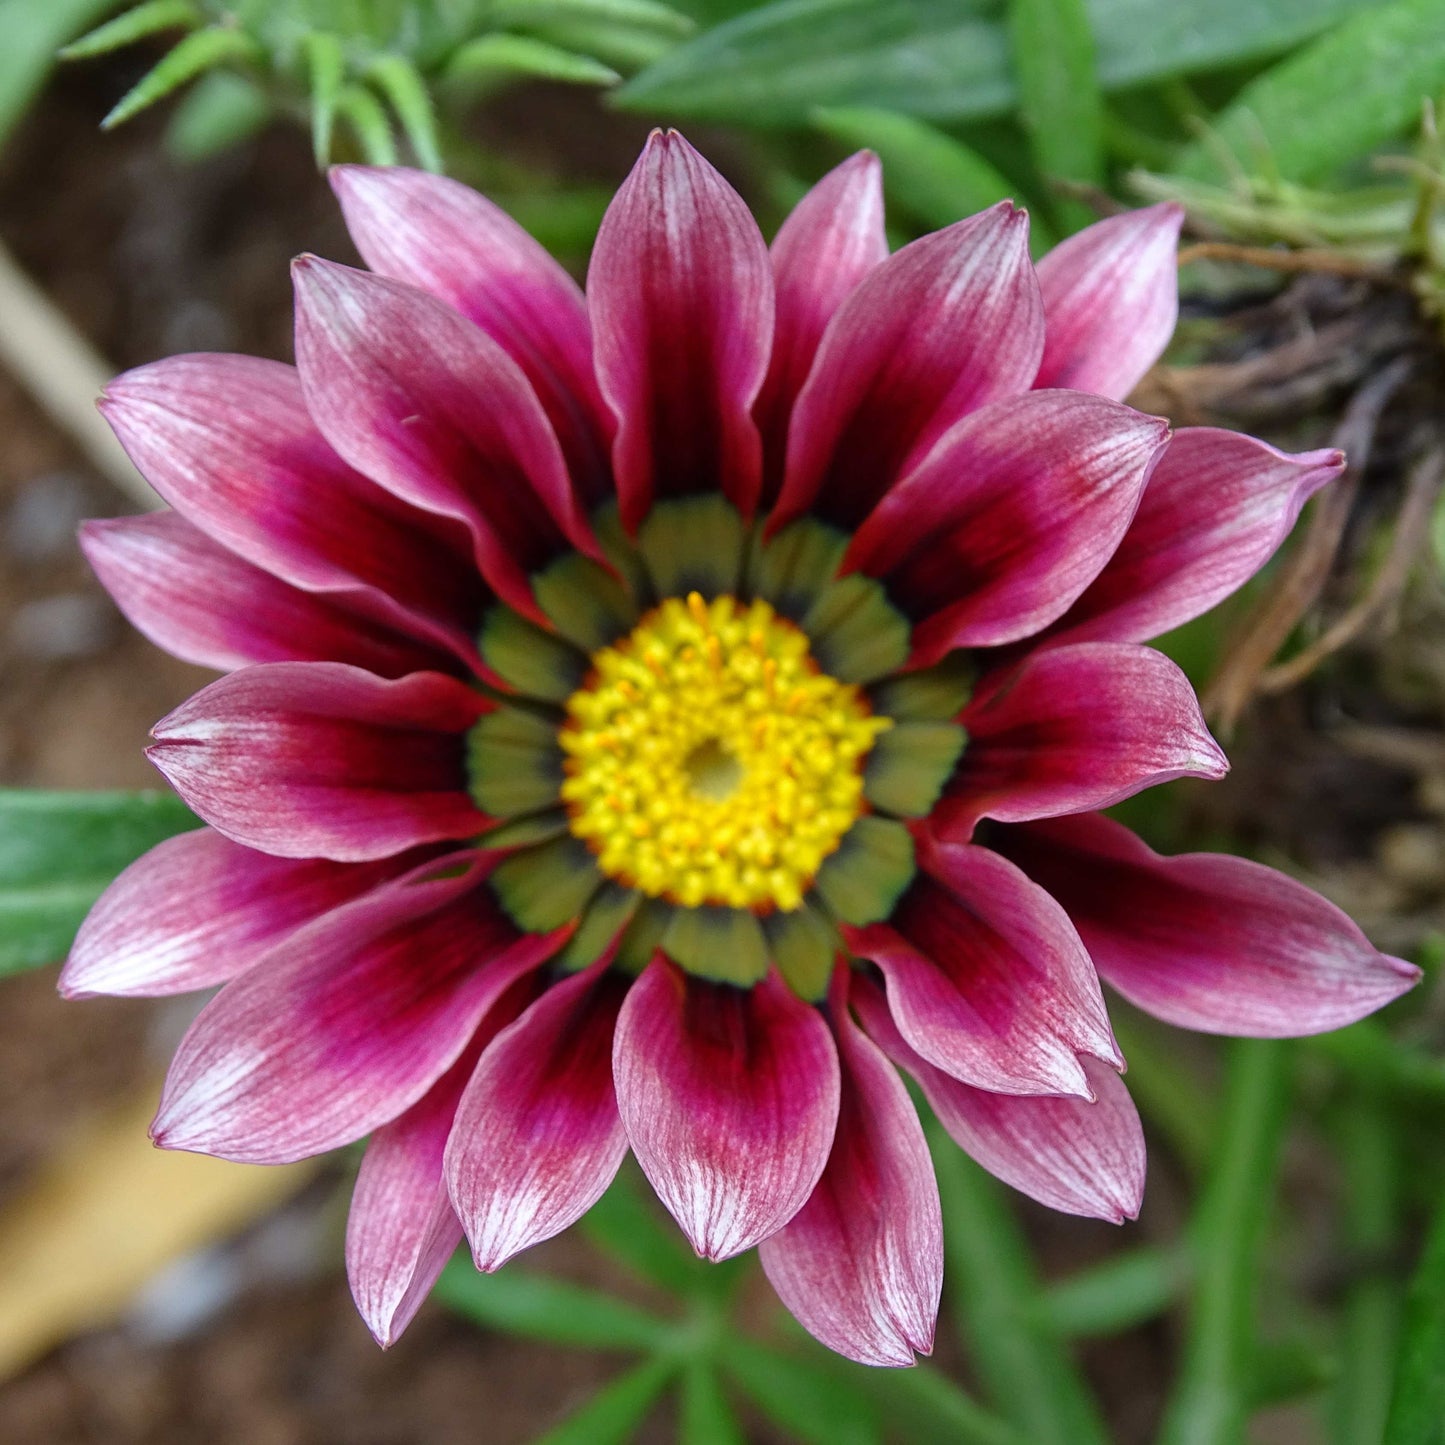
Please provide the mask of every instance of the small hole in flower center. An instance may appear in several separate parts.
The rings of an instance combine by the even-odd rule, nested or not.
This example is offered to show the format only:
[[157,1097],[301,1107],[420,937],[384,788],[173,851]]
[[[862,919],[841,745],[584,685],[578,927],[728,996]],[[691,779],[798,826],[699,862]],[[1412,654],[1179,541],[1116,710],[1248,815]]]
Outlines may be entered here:
[[704,741],[693,748],[684,761],[684,766],[691,789],[694,793],[716,801],[725,801],[736,792],[744,776],[743,765],[715,737]]

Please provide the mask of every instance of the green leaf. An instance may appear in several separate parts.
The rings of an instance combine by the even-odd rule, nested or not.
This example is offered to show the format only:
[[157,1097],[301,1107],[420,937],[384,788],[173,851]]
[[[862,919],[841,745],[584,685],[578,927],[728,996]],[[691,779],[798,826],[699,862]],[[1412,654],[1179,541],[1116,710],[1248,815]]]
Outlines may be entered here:
[[882,1433],[878,1411],[867,1398],[841,1384],[835,1374],[735,1335],[728,1335],[721,1340],[721,1357],[725,1370],[768,1416],[808,1445],[881,1445]]
[[558,1279],[514,1269],[490,1275],[481,1274],[462,1256],[450,1261],[436,1285],[436,1299],[474,1322],[504,1332],[560,1344],[611,1350],[659,1351],[666,1349],[677,1326],[604,1294]]
[[536,1445],[623,1445],[632,1438],[677,1370],[676,1362],[668,1360],[650,1360],[619,1376],[590,1401],[560,1425],[541,1438]]
[[344,59],[340,41],[335,35],[323,32],[309,32],[303,42],[311,101],[311,117],[314,156],[319,169],[324,169],[330,162],[334,124],[344,82]]
[[1356,17],[1249,83],[1218,119],[1210,143],[1196,142],[1180,161],[1183,175],[1212,180],[1223,173],[1220,149],[1233,153],[1249,171],[1261,146],[1266,147],[1270,169],[1289,181],[1316,183],[1380,145],[1418,127],[1425,101],[1437,97],[1445,86],[1445,0],[1400,0]]
[[[759,126],[795,126],[820,106],[873,106],[935,120],[961,120],[1005,113],[1018,104],[1005,27],[997,0],[777,0],[695,37],[634,78],[617,93],[619,105],[678,118],[728,120]],[[1085,0],[1096,44],[1098,79],[1106,91],[1183,73],[1279,54],[1356,12],[1378,7],[1382,0],[1216,0],[1206,5],[1162,4],[1157,0]]]
[[453,55],[445,70],[445,80],[479,89],[510,78],[536,78],[576,84],[613,85],[622,79],[617,71],[597,60],[565,49],[534,37],[494,33],[468,42]]
[[1143,1246],[1112,1256],[1049,1287],[1043,1298],[1043,1308],[1054,1330],[1064,1336],[1081,1337],[1116,1333],[1157,1317],[1172,1305],[1190,1276],[1189,1260],[1180,1252],[1157,1246]]
[[355,134],[368,163],[380,166],[394,165],[398,162],[395,141],[383,108],[372,93],[360,85],[345,85],[337,95],[335,107],[337,114],[345,118]]
[[1441,1200],[1407,1298],[1403,1338],[1397,1364],[1394,1388],[1383,1445],[1445,1445],[1445,1296],[1445,1200]]
[[745,1438],[734,1414],[724,1396],[716,1374],[710,1365],[700,1360],[690,1360],[684,1370],[682,1387],[681,1416],[679,1435],[680,1445],[746,1445]]
[[501,26],[525,26],[574,22],[653,30],[672,36],[686,35],[695,27],[691,18],[656,0],[496,0],[491,9],[492,22]]
[[65,793],[17,790],[0,792],[0,975],[47,964],[64,956],[82,919],[101,892],[126,866],[163,839],[197,826],[198,821],[175,796],[165,793]]
[[607,1191],[585,1216],[581,1227],[606,1251],[639,1276],[674,1294],[684,1295],[715,1294],[720,1283],[735,1277],[728,1265],[711,1265],[697,1258],[683,1242],[680,1232],[656,1207],[650,1207],[651,1192],[639,1184],[634,1167],[625,1165]]
[[229,71],[216,71],[204,77],[181,101],[167,127],[165,141],[170,152],[181,160],[194,163],[205,159],[256,134],[266,124],[272,113],[271,104],[261,88],[245,77]]
[[0,0],[0,111],[0,144],[4,141],[16,123],[21,119],[52,69],[59,47],[114,7],[114,0]]
[[399,55],[383,55],[374,60],[368,70],[368,77],[388,99],[419,162],[427,170],[438,174],[443,168],[433,106],[424,81],[410,61]]
[[220,65],[249,62],[257,58],[259,49],[250,37],[235,29],[220,27],[211,27],[185,36],[125,95],[101,122],[102,129],[114,128],[198,76]]
[[[1020,198],[1020,188],[969,147],[922,121],[900,113],[865,107],[822,109],[813,114],[817,128],[849,147],[874,149],[882,161],[885,185],[890,197],[929,228],[940,228],[1007,198]],[[1032,218],[1031,243],[1036,251],[1048,248],[1052,240],[1041,220]]]
[[[1084,0],[1008,0],[1008,18],[1013,69],[1019,91],[1021,112],[1037,168],[1046,177],[1097,185],[1103,182],[1103,107],[1097,75],[1094,38]],[[1081,229],[1096,217],[1080,202],[1062,199],[1053,207],[1070,231]]]
[[190,28],[199,23],[201,18],[194,5],[187,0],[149,0],[94,29],[64,47],[58,54],[62,60],[73,60],[106,54],[159,32],[176,28]]

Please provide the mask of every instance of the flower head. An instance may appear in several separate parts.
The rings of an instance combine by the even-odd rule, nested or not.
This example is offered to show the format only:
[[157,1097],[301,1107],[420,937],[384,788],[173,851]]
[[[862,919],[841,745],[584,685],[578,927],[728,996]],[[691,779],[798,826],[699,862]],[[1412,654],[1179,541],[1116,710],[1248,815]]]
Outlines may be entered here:
[[1380,955],[1331,904],[1266,867],[1223,856],[1160,857],[1098,810],[1158,781],[1226,768],[1180,670],[1143,641],[1209,608],[1265,562],[1310,494],[1342,469],[1338,452],[1291,456],[1229,431],[1169,429],[1121,403],[1173,329],[1178,211],[1167,205],[1101,222],[1031,265],[1025,216],[1006,203],[887,255],[876,160],[857,155],[807,194],[768,250],[740,198],[679,136],[655,135],[607,214],[583,292],[506,216],[463,185],[414,172],[341,167],[334,182],[368,271],[297,261],[297,368],[228,355],[179,357],[121,376],[102,406],[133,458],[174,510],[87,526],[86,554],[130,619],[174,654],[227,673],[156,726],[152,759],[208,826],[165,842],[119,878],[85,923],[61,983],[68,993],[160,994],[223,984],[178,1049],[153,1131],[159,1143],[246,1160],[289,1161],[371,1135],[353,1201],[347,1260],[361,1313],[383,1343],[404,1328],[464,1231],[484,1270],[567,1227],[601,1195],[629,1149],[699,1253],[716,1260],[756,1246],[783,1301],[816,1336],[854,1359],[899,1365],[930,1348],[942,1272],[939,1204],[921,1128],[894,1064],[914,1077],[959,1144],[1006,1181],[1058,1208],[1120,1221],[1139,1208],[1144,1150],[1099,983],[1185,1027],[1268,1036],[1327,1029],[1365,1014],[1409,987],[1415,970]]

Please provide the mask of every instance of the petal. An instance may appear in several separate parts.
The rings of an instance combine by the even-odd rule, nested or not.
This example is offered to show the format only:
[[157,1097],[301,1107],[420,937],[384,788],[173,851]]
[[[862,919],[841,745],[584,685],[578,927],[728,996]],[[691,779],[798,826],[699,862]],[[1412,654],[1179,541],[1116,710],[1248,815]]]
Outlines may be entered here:
[[478,1269],[493,1271],[520,1251],[557,1234],[581,1217],[606,1190],[625,1156],[628,1143],[618,1111],[612,1072],[613,1033],[628,984],[605,957],[590,969],[555,984],[488,1046],[461,1102],[446,1161],[449,1191],[470,1240]]
[[471,854],[429,863],[320,919],[292,935],[219,993],[196,1019],[173,1060],[151,1135],[163,1147],[198,1151],[245,1162],[276,1163],[296,1160],[354,1141],[402,1113],[421,1098],[460,1055],[485,1013],[518,979],[554,952],[565,933],[520,936],[480,886],[490,862]]
[[854,538],[843,564],[886,579],[890,594],[920,623],[914,632],[915,664],[928,665],[953,647],[1002,645],[1028,636],[1059,617],[1100,572],[1124,535],[1167,437],[1167,422],[1083,393],[1038,391],[1006,400],[966,418],[885,497]]
[[405,167],[333,166],[329,176],[358,250],[371,270],[427,291],[482,328],[517,363],[533,387],[566,456],[569,472],[591,505],[601,501],[609,488],[607,458],[611,424],[593,374],[591,332],[581,288],[542,246],[498,206],[458,181]]
[[613,462],[623,524],[633,532],[655,499],[693,492],[722,492],[748,515],[757,503],[760,480],[760,440],[750,413],[767,371],[773,325],[773,286],[766,246],[743,200],[677,132],[655,132],[603,218],[587,275],[587,297],[594,327],[596,368],[600,387],[617,420]]
[[1207,730],[1194,691],[1182,671],[1165,655],[1137,644],[1098,642],[1051,648],[1032,653],[996,684],[978,693],[960,717],[969,737],[963,758],[930,822],[941,835],[967,839],[980,818],[1020,821],[1106,807],[1147,787],[1184,776],[1222,778],[1229,763]]
[[1174,433],[1149,480],[1138,511],[1113,557],[1057,626],[1057,635],[1073,641],[1088,639],[1145,641],[1192,619],[1230,595],[1264,565],[1291,530],[1305,501],[1345,468],[1344,454],[1333,449],[1290,455],[1251,437],[1216,428],[1187,428]]
[[81,526],[80,545],[94,572],[127,619],[150,640],[182,660],[227,671],[258,662],[334,660],[353,664],[385,676],[455,665],[448,656],[349,609],[344,601],[302,591],[241,559],[173,512],[159,512],[140,516],[88,521]]
[[245,669],[209,685],[156,725],[148,755],[190,806],[205,820],[234,841],[287,857],[323,857],[349,862],[384,857],[421,844],[476,835],[487,821],[465,793],[464,733],[490,707],[479,695],[440,673],[419,673],[391,682],[346,665],[323,663],[273,663]]
[[632,986],[619,1017],[614,1050],[614,1070],[621,1118],[642,1169],[699,1254],[714,1261],[738,1254],[779,1230],[803,1206],[826,1165],[838,1115],[840,1082],[836,1048],[820,1012],[797,998],[773,974],[748,990],[694,978],[658,956]]
[[1164,350],[1174,330],[1178,312],[1177,245],[1184,209],[1172,201],[1099,221],[1059,244],[1037,266],[1046,320],[1046,345],[1035,385],[1087,391],[1118,400],[1127,396]]
[[166,839],[124,870],[101,896],[81,926],[58,983],[67,998],[93,995],[160,996],[209,987],[240,975],[272,946],[304,925],[416,864],[415,855],[365,865],[279,858],[238,845],[207,827]]
[[892,1014],[907,1042],[935,1067],[978,1088],[1014,1094],[1090,1094],[1089,1082],[1077,1055],[1084,1051],[1121,1067],[1093,966],[1063,908],[1011,863],[982,847],[936,843],[920,836],[920,860],[929,875],[914,884],[889,923],[842,931],[852,951],[877,963],[885,977]]
[[898,477],[906,472],[964,415],[990,401],[1024,391],[1034,379],[1045,338],[1042,305],[1027,247],[1027,216],[1007,202],[905,246],[861,280],[829,323],[795,408],[789,435],[786,480],[772,529],[810,509],[848,529],[862,520]]
[[869,272],[888,258],[880,164],[875,154],[860,152],[830,171],[800,201],[780,228],[770,250],[776,288],[776,325],[769,373],[754,411],[764,440],[766,476],[765,506],[775,500],[785,456],[790,413],[813,362],[825,328],[844,299]]
[[310,417],[295,368],[250,356],[200,354],[172,357],[125,373],[108,384],[99,406],[137,467],[176,510],[228,550],[304,591],[338,594],[354,610],[469,656],[485,594],[455,535],[438,533],[436,519],[405,504],[347,466],[322,437]]
[[1302,884],[1277,871],[1246,859],[1205,853],[1161,857],[1119,823],[1096,815],[1000,829],[998,846],[1061,902],[1076,924],[1102,976],[1131,1002],[1171,1023],[1208,1032],[1255,1037],[1292,1037],[1328,1031],[1370,1014],[1411,988],[1421,975],[1414,965],[1378,952],[1342,911]]
[[831,1012],[842,1071],[841,1101],[837,1129],[827,1166],[806,1204],[784,1228],[759,1244],[762,1268],[785,1305],[813,1336],[836,1352],[866,1365],[912,1366],[916,1353],[931,1354],[943,1273],[942,1219],[932,1162],[917,1115],[900,1078],[879,1049],[855,1026],[846,1008],[846,977]]
[[538,991],[534,974],[519,979],[494,1001],[462,1054],[420,1101],[372,1134],[356,1179],[347,1227],[346,1260],[349,1281],[360,1315],[383,1348],[392,1345],[412,1320],[464,1235],[446,1188],[444,1157],[459,1102],[484,1047],[524,1009]]
[[486,334],[434,298],[401,283],[307,256],[294,263],[297,359],[308,407],[325,437],[347,461],[391,492],[419,508],[463,522],[471,531],[477,564],[490,585],[516,609],[538,617],[526,576],[570,545],[594,551],[555,436],[533,390],[517,364]]

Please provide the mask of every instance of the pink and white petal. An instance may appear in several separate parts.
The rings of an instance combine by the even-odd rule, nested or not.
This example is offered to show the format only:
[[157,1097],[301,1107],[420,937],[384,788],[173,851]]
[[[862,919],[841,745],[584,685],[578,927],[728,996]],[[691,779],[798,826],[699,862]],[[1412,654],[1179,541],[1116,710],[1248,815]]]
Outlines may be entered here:
[[346,1242],[347,1271],[354,1299],[363,1320],[384,1349],[396,1341],[413,1318],[464,1235],[446,1187],[444,1157],[459,1102],[484,1047],[530,1003],[538,990],[536,973],[517,979],[491,1006],[460,1057],[418,1103],[376,1131],[368,1143],[352,1195]]
[[242,560],[175,513],[159,512],[140,516],[88,521],[81,526],[80,546],[97,577],[129,621],[151,641],[182,660],[226,671],[261,662],[330,660],[353,664],[385,676],[455,666],[449,655],[351,611],[337,599],[305,592]]
[[1037,391],[995,403],[968,416],[889,492],[855,535],[843,565],[885,579],[891,594],[914,619],[914,662],[929,664],[953,647],[998,646],[1025,638],[1057,619],[1098,575],[1124,536],[1167,438],[1167,423],[1110,401],[1074,392]]
[[518,364],[534,389],[564,452],[570,473],[590,505],[601,502],[609,491],[607,455],[612,423],[599,395],[593,370],[591,330],[581,289],[560,264],[500,207],[462,183],[407,167],[334,166],[329,174],[353,240],[370,269],[428,292],[480,327]]
[[832,317],[794,409],[788,441],[786,477],[772,529],[810,509],[848,529],[854,527],[960,418],[989,402],[1025,391],[1033,382],[1045,341],[1042,303],[1027,247],[1027,215],[1005,203],[909,244],[867,274]]
[[917,1354],[931,1354],[943,1276],[943,1241],[940,1202],[928,1145],[905,1086],[882,1052],[859,1030],[848,1014],[846,974],[830,1009],[841,1067],[841,1103],[834,1143],[823,1175],[802,1209],[780,1230],[759,1244],[760,1263],[783,1303],[813,1336],[838,1353],[866,1365],[911,1366]]
[[779,1230],[806,1202],[827,1163],[838,1115],[840,1086],[837,1053],[822,1013],[799,999],[773,974],[748,991],[692,977],[659,955],[633,984],[619,1016],[614,1047],[614,1071],[621,1118],[641,1168],[700,1256],[717,1261],[742,1252]]
[[1151,786],[1184,776],[1218,779],[1228,771],[1228,761],[1209,733],[1190,683],[1174,662],[1152,649],[1133,643],[1088,642],[1035,651],[1000,679],[980,691],[960,716],[969,738],[965,753],[929,823],[940,836],[967,839],[981,817],[1014,822],[1104,808]]
[[944,1128],[966,1153],[998,1178],[1049,1207],[1065,1212],[1119,1223],[1137,1216],[1142,1200],[1146,1168],[1145,1140],[1137,1111],[1122,1079],[1107,1065],[1088,1056],[1081,1060],[1095,1099],[1068,1096],[1020,1096],[980,1090],[949,1076],[922,1058],[901,1036],[879,991],[862,982],[854,987],[854,1001],[866,1030],[896,1064],[914,1077]]
[[1005,1093],[1091,1095],[1090,1083],[1077,1055],[1087,1052],[1121,1068],[1094,967],[1064,909],[1013,864],[981,846],[938,843],[920,833],[919,860],[924,870],[886,923],[842,930],[852,952],[877,963],[884,977],[893,1017],[910,1045],[937,1068],[975,1087]]
[[1103,978],[1134,1004],[1173,1024],[1212,1033],[1254,1037],[1291,1037],[1323,1032],[1351,1023],[1383,1007],[1418,982],[1420,971],[1410,963],[1378,952],[1343,912],[1298,881],[1254,861],[1205,853],[1161,857],[1121,824],[1091,815],[998,829],[998,846],[1061,902],[1075,922]]
[[538,617],[527,576],[569,546],[596,552],[555,435],[526,377],[507,353],[485,333],[433,297],[402,283],[307,256],[294,263],[297,359],[308,408],[327,440],[351,465],[415,507],[462,522],[471,533],[477,565],[492,588],[517,610]]
[[761,445],[751,412],[768,368],[774,320],[773,280],[765,244],[746,205],[727,182],[677,132],[655,132],[603,218],[588,270],[587,298],[593,324],[596,370],[601,390],[618,423],[612,456],[622,522],[635,531],[654,500],[694,492],[723,492],[745,515],[754,511],[760,491]]
[[1118,400],[1124,399],[1161,355],[1174,330],[1178,311],[1176,246],[1185,210],[1173,202],[1121,214],[1091,225],[1054,248],[1036,266],[1046,318],[1046,345],[1035,385],[1087,391]]
[[754,410],[764,443],[765,476],[764,506],[773,503],[781,486],[790,415],[810,369],[826,326],[845,298],[866,275],[888,257],[879,158],[865,150],[842,162],[809,190],[781,226],[770,250],[776,289],[776,324],[769,373]]
[[59,980],[60,993],[70,998],[94,995],[161,996],[210,987],[240,975],[277,943],[306,924],[416,865],[415,855],[365,865],[279,858],[241,846],[206,827],[165,840],[124,870],[103,893],[81,926]]
[[361,1138],[418,1102],[456,1060],[492,1005],[521,977],[553,953],[566,933],[519,935],[482,886],[492,860],[467,853],[433,861],[328,914],[291,935],[217,995],[202,1011],[177,1049],[151,1133],[159,1145],[247,1162],[282,1163],[314,1155]]
[[404,503],[346,465],[321,436],[308,413],[295,368],[250,356],[201,354],[171,357],[127,372],[110,383],[99,406],[139,470],[179,513],[235,555],[304,591],[335,595],[352,610],[469,658],[485,592],[466,554],[465,534]]
[[618,1110],[611,1063],[615,1028],[628,983],[604,958],[587,971],[556,983],[487,1047],[461,1101],[446,1160],[447,1185],[481,1271],[493,1271],[519,1252],[565,1230],[591,1207],[611,1183],[627,1151],[627,1139]]
[[466,793],[465,731],[492,707],[481,696],[441,673],[419,673],[391,681],[342,664],[281,662],[244,669],[207,686],[156,725],[148,755],[197,815],[234,841],[288,858],[320,857],[348,863],[386,857],[417,845],[475,836],[488,822]]
[[1195,618],[1234,592],[1265,564],[1291,530],[1306,500],[1345,469],[1344,454],[1334,449],[1291,455],[1249,436],[1216,428],[1188,428],[1175,432],[1151,476],[1138,511],[1116,552],[1095,580],[1056,625],[1055,637],[1071,640],[1145,641]]

